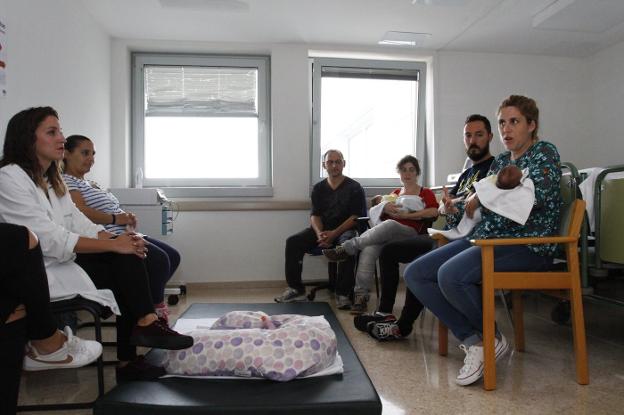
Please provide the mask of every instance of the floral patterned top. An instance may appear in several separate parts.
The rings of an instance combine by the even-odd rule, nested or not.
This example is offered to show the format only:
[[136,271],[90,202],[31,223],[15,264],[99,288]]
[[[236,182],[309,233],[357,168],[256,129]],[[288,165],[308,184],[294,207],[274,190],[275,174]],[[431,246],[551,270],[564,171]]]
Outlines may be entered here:
[[[488,175],[496,174],[507,165],[514,164],[521,169],[529,169],[529,178],[533,181],[535,188],[535,201],[529,217],[525,225],[521,225],[509,219],[499,215],[481,206],[482,212],[482,221],[475,226],[469,238],[474,239],[480,239],[547,236],[557,234],[559,226],[561,202],[560,185],[561,169],[559,153],[554,145],[545,141],[537,141],[518,160],[511,160],[511,155],[509,151],[499,154],[492,163]],[[551,256],[555,253],[556,245],[528,245],[529,249],[540,255]],[[463,214],[464,208],[463,203],[458,205],[459,212],[451,217],[446,217],[451,226],[457,225]]]

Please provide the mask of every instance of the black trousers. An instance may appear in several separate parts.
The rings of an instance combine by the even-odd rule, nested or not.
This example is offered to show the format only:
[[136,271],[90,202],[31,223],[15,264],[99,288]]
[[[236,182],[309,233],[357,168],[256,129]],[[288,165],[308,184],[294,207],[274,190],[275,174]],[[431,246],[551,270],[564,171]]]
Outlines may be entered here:
[[[305,290],[302,281],[303,258],[306,253],[317,247],[317,239],[316,234],[312,228],[308,228],[287,238],[285,250],[285,273],[288,286],[301,292]],[[338,263],[337,270],[335,290],[337,295],[348,296],[352,296],[355,279],[354,273],[355,265],[355,257],[350,257],[348,260]]]
[[[26,227],[9,224],[0,224],[0,414],[15,414],[25,346],[28,339],[40,340],[52,336],[56,330],[56,323],[50,311],[50,300],[48,282],[42,255],[39,245],[29,250],[29,235]],[[25,318],[6,324],[7,318],[19,304],[24,304],[27,315]]]
[[[380,267],[381,293],[380,303],[378,312],[392,313],[397,291],[400,276],[399,273],[399,264],[411,262],[421,255],[430,251],[435,247],[435,241],[427,235],[418,235],[411,238],[386,244],[382,249],[379,259]],[[411,332],[411,327],[419,315],[423,308],[422,304],[413,294],[408,288],[407,288],[405,302],[399,320],[399,326],[407,328],[409,326]],[[401,329],[402,335],[407,335],[406,330]]]
[[117,358],[122,361],[130,361],[136,359],[136,347],[131,345],[129,341],[133,329],[139,318],[154,312],[148,277],[144,261],[136,256],[130,254],[99,253],[95,254],[78,254],[75,262],[84,269],[99,289],[111,289],[123,315],[117,317],[116,321],[117,337]]

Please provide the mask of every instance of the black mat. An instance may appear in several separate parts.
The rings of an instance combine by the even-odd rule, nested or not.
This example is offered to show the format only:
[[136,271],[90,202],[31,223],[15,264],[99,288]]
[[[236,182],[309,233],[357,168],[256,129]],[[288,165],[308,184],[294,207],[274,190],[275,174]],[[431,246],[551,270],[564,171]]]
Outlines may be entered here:
[[[331,325],[337,336],[339,352],[344,362],[344,374],[280,383],[268,380],[216,380],[177,378],[162,379],[156,382],[132,382],[117,386],[97,401],[94,410],[94,415],[187,414],[276,414],[379,415],[382,411],[382,406],[378,395],[328,303],[313,303],[267,304],[194,304],[183,314],[183,318],[214,318],[235,310],[263,311],[270,315],[289,313],[308,315],[323,315]],[[155,350],[150,353],[161,352]]]

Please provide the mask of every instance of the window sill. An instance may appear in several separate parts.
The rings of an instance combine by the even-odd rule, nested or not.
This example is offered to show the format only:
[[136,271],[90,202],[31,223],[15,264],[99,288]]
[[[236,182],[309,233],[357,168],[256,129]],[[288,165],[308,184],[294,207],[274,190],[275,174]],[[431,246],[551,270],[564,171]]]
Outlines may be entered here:
[[179,201],[175,203],[179,211],[194,212],[219,211],[297,211],[304,210],[309,211],[311,207],[311,203],[308,199],[304,201],[260,201],[248,202],[226,201]]
[[160,187],[169,198],[192,198],[215,197],[273,197],[273,188],[269,186],[250,186],[248,187]]

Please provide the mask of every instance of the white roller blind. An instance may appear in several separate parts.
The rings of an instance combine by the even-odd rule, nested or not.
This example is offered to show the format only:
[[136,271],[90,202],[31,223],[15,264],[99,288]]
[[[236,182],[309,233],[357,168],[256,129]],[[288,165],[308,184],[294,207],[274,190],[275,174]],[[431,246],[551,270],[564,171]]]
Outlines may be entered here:
[[258,90],[257,86],[258,78],[258,68],[252,68],[182,66],[145,66],[145,116],[177,116],[181,115],[198,116],[258,116]]

